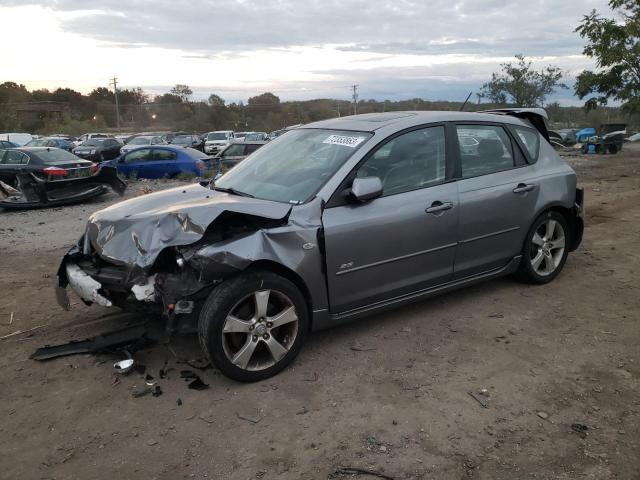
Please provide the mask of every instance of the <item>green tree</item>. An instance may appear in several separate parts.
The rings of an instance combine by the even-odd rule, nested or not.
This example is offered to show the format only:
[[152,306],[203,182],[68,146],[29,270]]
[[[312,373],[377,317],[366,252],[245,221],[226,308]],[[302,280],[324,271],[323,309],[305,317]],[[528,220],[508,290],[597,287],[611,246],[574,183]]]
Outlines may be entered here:
[[191,95],[194,93],[188,85],[180,84],[176,84],[170,91],[170,93],[176,96],[180,97],[183,103],[188,103]]
[[225,100],[219,96],[215,94],[211,94],[208,98],[208,103],[210,106],[217,107],[224,107],[225,105]]
[[260,95],[255,96],[248,99],[248,105],[276,105],[280,104],[280,100],[277,96],[270,92],[267,92]]
[[587,98],[585,105],[588,111],[599,105],[607,105],[609,98],[621,102],[625,110],[634,113],[640,113],[640,2],[636,0],[610,0],[609,5],[619,18],[602,18],[595,9],[589,14],[584,16],[580,25],[575,29],[587,42],[582,53],[596,61],[597,71],[586,70],[578,75],[575,90],[576,95],[581,99]]
[[530,107],[543,106],[545,98],[559,88],[568,88],[561,82],[563,75],[562,69],[551,65],[539,71],[533,70],[531,61],[527,61],[523,55],[519,54],[515,56],[518,62],[501,64],[502,73],[493,73],[491,81],[484,84],[481,91],[481,96],[496,104],[512,104],[523,107]]

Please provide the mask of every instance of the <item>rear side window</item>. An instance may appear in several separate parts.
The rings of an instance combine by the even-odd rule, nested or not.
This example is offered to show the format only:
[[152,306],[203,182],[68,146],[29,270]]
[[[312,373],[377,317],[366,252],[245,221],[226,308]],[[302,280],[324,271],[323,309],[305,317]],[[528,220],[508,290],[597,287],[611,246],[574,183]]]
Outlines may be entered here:
[[145,148],[141,148],[132,151],[126,155],[125,160],[126,163],[131,163],[144,161],[148,161],[152,160],[152,154],[151,149]]
[[250,144],[246,145],[246,154],[248,155],[252,153],[258,149],[263,145],[260,144]]
[[156,149],[153,153],[153,160],[175,160],[177,155],[176,152],[168,150],[160,149]]
[[489,174],[514,168],[514,160],[511,142],[507,133],[501,126],[485,125],[456,125],[461,164],[461,177],[466,178]]
[[244,155],[245,145],[243,144],[235,144],[230,146],[226,149],[222,155],[224,157],[236,156],[240,156]]
[[22,153],[23,152],[8,150],[2,160],[2,164],[9,165],[27,165],[29,162],[29,158],[26,154]]
[[537,130],[521,127],[514,126],[513,129],[523,145],[529,154],[529,157],[535,162],[537,159],[539,150],[540,142],[540,136]]

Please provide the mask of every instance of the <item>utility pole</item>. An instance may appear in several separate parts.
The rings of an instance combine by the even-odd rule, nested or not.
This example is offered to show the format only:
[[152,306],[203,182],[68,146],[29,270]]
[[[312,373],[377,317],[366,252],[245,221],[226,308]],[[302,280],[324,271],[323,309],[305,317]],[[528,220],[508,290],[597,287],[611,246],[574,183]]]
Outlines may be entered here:
[[113,85],[114,89],[115,100],[116,116],[117,128],[119,131],[120,127],[120,121],[119,106],[118,99],[117,82],[118,78],[114,76],[111,80],[110,85]]
[[353,100],[353,104],[354,114],[355,116],[357,113],[357,103],[358,97],[357,90],[359,86],[359,85],[355,84],[357,85],[352,85],[353,92],[352,96]]

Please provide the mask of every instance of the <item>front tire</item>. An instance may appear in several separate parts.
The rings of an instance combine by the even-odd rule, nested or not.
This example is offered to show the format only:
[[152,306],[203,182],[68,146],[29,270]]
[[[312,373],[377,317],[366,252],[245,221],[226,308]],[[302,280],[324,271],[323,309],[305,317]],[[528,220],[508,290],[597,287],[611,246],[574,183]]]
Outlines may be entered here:
[[252,382],[263,380],[277,374],[293,361],[301,349],[307,334],[309,323],[307,305],[303,295],[293,283],[283,277],[267,271],[251,271],[225,281],[212,291],[201,310],[198,325],[199,340],[203,350],[212,362],[227,376],[237,381]]
[[519,277],[526,282],[536,284],[545,284],[551,282],[561,271],[566,261],[568,253],[568,247],[570,243],[569,232],[566,220],[563,215],[555,211],[547,211],[537,218],[528,232],[524,247],[520,266]]

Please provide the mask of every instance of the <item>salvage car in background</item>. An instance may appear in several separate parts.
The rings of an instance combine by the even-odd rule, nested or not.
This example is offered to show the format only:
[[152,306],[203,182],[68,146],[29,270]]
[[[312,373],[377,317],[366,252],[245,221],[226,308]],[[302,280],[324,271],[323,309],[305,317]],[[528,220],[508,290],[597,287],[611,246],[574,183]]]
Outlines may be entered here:
[[8,141],[13,143],[19,146],[23,146],[35,138],[31,134],[25,133],[0,133],[0,140]]
[[44,147],[57,148],[68,151],[70,152],[73,148],[73,145],[69,142],[61,138],[55,137],[43,137],[36,139],[32,140],[25,145],[25,147]]
[[132,177],[153,179],[164,178],[174,178],[181,174],[200,176],[212,168],[210,157],[198,150],[182,147],[167,145],[157,145],[146,147],[139,147],[126,153],[115,160],[106,162],[102,164],[116,167],[121,175]]
[[0,140],[0,149],[16,148],[20,146],[19,145],[13,142],[4,140]]
[[69,152],[55,148],[31,147],[23,147],[0,151],[0,207],[7,209],[21,209],[48,206],[54,206],[82,201],[106,193],[110,187],[122,196],[127,185],[118,177],[115,168],[107,167],[103,168],[95,163],[81,159]]
[[[297,356],[309,332],[486,280],[514,273],[530,283],[550,283],[561,271],[570,252],[579,246],[582,236],[582,190],[576,188],[576,174],[548,143],[545,111],[540,109],[505,109],[484,113],[446,112],[392,112],[339,118],[302,126],[265,145],[213,184],[196,184],[146,195],[117,204],[90,216],[83,238],[65,255],[58,272],[58,301],[68,309],[67,285],[87,302],[131,308],[130,303],[152,307],[166,316],[169,330],[192,322],[197,326],[201,346],[214,364],[227,376],[242,381],[260,381],[280,371]],[[478,141],[477,148],[467,149],[469,136]],[[529,294],[546,295],[538,289]]]
[[244,137],[244,141],[246,142],[257,141],[265,141],[269,140],[269,135],[265,132],[250,132]]
[[266,141],[245,141],[243,142],[236,142],[232,143],[228,146],[216,157],[219,161],[221,170],[227,170],[234,167],[249,155],[254,152],[267,143]]
[[125,154],[133,149],[143,146],[162,144],[165,143],[160,136],[154,136],[140,135],[129,139],[125,145],[120,148],[120,154]]
[[114,138],[107,138],[95,137],[85,141],[79,146],[74,149],[73,153],[81,158],[99,162],[116,158],[120,155],[120,151],[122,144]]
[[224,130],[220,131],[216,131],[210,132],[205,136],[205,142],[204,149],[205,153],[212,154],[217,154],[234,140],[234,132],[230,130]]
[[172,145],[179,146],[188,147],[204,151],[204,140],[198,135],[179,135],[176,136],[168,142]]

